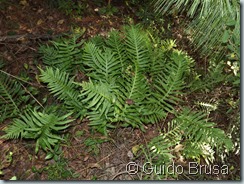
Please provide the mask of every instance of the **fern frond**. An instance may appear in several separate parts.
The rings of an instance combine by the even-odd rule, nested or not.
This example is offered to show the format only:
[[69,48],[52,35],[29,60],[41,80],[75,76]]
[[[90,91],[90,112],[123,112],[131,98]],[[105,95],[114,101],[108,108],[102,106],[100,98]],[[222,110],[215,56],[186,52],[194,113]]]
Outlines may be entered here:
[[154,163],[157,165],[161,165],[161,164],[165,165],[170,163],[172,162],[172,158],[174,158],[173,154],[172,153],[172,147],[175,146],[174,142],[171,142],[167,140],[163,134],[160,135],[155,137],[151,140],[147,146],[147,147],[150,151],[150,155],[152,160],[152,163]]
[[168,115],[167,114],[163,109],[161,106],[155,105],[156,103],[155,101],[150,99],[146,99],[146,103],[139,109],[139,111],[141,114],[141,116],[142,122],[147,123],[154,123],[159,122],[164,118]]
[[59,141],[63,140],[61,136],[58,133],[63,130],[67,129],[69,127],[68,122],[69,124],[72,120],[71,119],[67,120],[66,119],[72,114],[70,113],[65,115],[61,117],[59,117],[54,114],[49,114],[38,112],[36,110],[27,112],[23,115],[20,115],[20,119],[14,119],[14,120],[13,124],[8,127],[5,131],[7,133],[1,138],[10,139],[22,138],[31,139],[35,139],[36,141],[36,145],[35,152],[37,153],[40,147],[44,150],[47,151],[52,151],[53,146],[55,146]]
[[177,122],[181,124],[180,126],[182,131],[183,131],[185,136],[187,136],[190,141],[195,142],[204,142],[210,144],[211,147],[221,147],[225,146],[226,150],[231,150],[233,146],[231,139],[229,139],[226,135],[224,131],[218,128],[215,128],[215,123],[211,122],[208,122],[207,117],[206,119],[206,114],[202,112],[192,112],[188,109],[185,109],[176,119]]
[[[221,47],[221,42],[225,32],[228,22],[234,22],[233,26],[237,33],[238,37],[240,37],[240,1],[234,0],[221,0],[217,1],[213,0],[195,0],[191,1],[181,0],[170,0],[172,1],[164,0],[153,0],[153,4],[155,8],[156,13],[164,14],[169,13],[173,14],[182,13],[187,13],[187,16],[191,18],[192,20],[188,29],[188,31],[193,32],[191,35],[194,45],[205,55],[212,56],[216,56],[216,52],[221,58],[225,53],[225,48]],[[210,52],[209,49],[214,49],[214,52]]]
[[81,59],[81,51],[80,47],[83,43],[83,41],[76,43],[78,39],[81,36],[74,35],[72,38],[59,40],[60,41],[51,41],[52,45],[51,46],[47,45],[42,45],[39,50],[39,51],[42,55],[43,62],[47,65],[56,68],[60,69],[62,71],[69,71],[69,72],[73,69],[75,65],[79,64]]
[[124,46],[122,37],[118,31],[113,31],[109,34],[109,38],[106,41],[106,43],[111,50],[112,50],[115,55],[116,59],[120,60],[121,72],[122,74],[125,70],[125,65],[126,65],[125,63],[127,58],[126,55],[125,47]]
[[110,83],[98,82],[92,82],[91,80],[88,82],[84,82],[80,84],[78,84],[82,86],[82,90],[80,95],[83,99],[82,101],[88,112],[87,115],[91,122],[90,125],[95,127],[101,132],[105,134],[106,134],[106,129],[110,127],[110,128],[114,127],[107,122],[112,122],[114,117],[114,110],[116,106],[116,96],[114,92],[117,89],[118,85],[117,87],[114,83],[108,84]]
[[11,124],[13,125],[8,126],[6,132],[5,130],[6,134],[2,136],[2,138],[11,139],[16,139],[25,137],[26,132],[25,131],[27,127],[28,129],[28,126],[24,121],[20,120],[16,120]]
[[196,104],[203,110],[201,111],[205,111],[208,115],[211,111],[215,111],[218,107],[218,103],[217,102],[213,103],[215,102],[206,102],[208,103],[204,102],[197,102]]
[[212,163],[215,159],[215,154],[214,147],[212,147],[207,143],[202,142],[198,143],[189,141],[186,141],[184,144],[184,148],[182,152],[186,159],[192,159],[199,163],[200,163],[201,159],[203,158],[208,165]]
[[180,125],[177,122],[173,121],[168,123],[166,127],[160,135],[153,138],[149,143],[147,147],[148,147],[152,156],[152,158],[157,158],[156,160],[154,159],[154,162],[157,164],[168,163],[172,162],[172,158],[174,157],[172,153],[172,151],[176,145],[178,145],[182,139],[182,134]]
[[191,88],[190,92],[193,93],[194,91],[201,90],[211,90],[219,84],[221,84],[227,80],[228,75],[225,72],[224,74],[224,69],[226,65],[223,61],[216,63],[210,61],[210,66],[209,66],[207,74],[206,74],[201,77],[197,77],[191,82],[190,87]]
[[83,57],[84,61],[85,64],[90,67],[90,68],[86,70],[90,73],[86,74],[94,79],[98,79],[109,83],[116,79],[117,76],[119,75],[120,64],[119,60],[115,57],[111,50],[107,48],[104,48],[104,52],[103,52],[92,43],[90,42],[85,45],[85,52]]
[[1,122],[8,118],[13,117],[19,113],[21,108],[20,106],[23,100],[21,98],[25,92],[22,88],[20,84],[16,81],[13,80],[8,76],[3,73],[0,76],[0,122]]
[[87,97],[83,99],[83,103],[84,103],[88,104],[87,108],[90,109],[95,110],[95,111],[99,109],[101,110],[100,113],[106,115],[109,109],[114,102],[115,104],[116,97],[113,93],[113,88],[117,88],[111,84],[100,82],[95,84],[91,81],[89,82],[85,82],[80,85],[83,87],[80,97],[81,96],[85,96]]
[[[206,119],[207,114],[200,112],[194,112],[186,108],[173,120],[169,122],[160,135],[152,139],[149,143],[147,147],[151,150],[151,154],[153,158],[162,158],[162,160],[170,162],[170,159],[173,157],[172,152],[175,146],[179,144],[183,144],[183,155],[187,158],[195,159],[196,161],[200,161],[200,158],[203,157],[207,163],[212,162],[214,158],[213,156],[215,148],[223,148],[229,151],[233,149],[233,144],[230,138],[228,138],[224,131],[218,128],[215,128],[215,124],[212,122],[208,122],[207,117]],[[157,159],[154,163],[161,164],[161,161]]]
[[60,71],[58,68],[54,69],[50,67],[47,67],[45,71],[41,69],[39,70],[41,71],[40,80],[46,83],[48,83],[48,87],[51,93],[55,95],[59,100],[63,100],[69,110],[74,110],[77,114],[78,117],[82,117],[84,114],[84,110],[82,102],[81,104],[81,99],[79,96],[79,92],[77,87],[78,86],[74,84],[73,78],[70,79],[68,74],[65,72]]
[[[121,96],[119,97],[120,101],[124,103],[124,107],[122,110],[122,116],[125,121],[133,126],[142,124],[142,120],[138,117],[142,114],[138,110],[144,107],[140,107],[144,102],[147,95],[148,88],[146,79],[144,75],[149,64],[149,51],[147,47],[147,42],[148,40],[146,34],[142,32],[139,28],[135,27],[125,27],[125,49],[127,54],[127,58],[128,58],[123,66],[127,66],[123,76],[123,80],[118,81],[121,87],[119,88]],[[128,101],[132,101],[132,104],[125,103]],[[135,116],[136,113],[139,116]]]
[[126,35],[125,42],[126,50],[129,57],[128,57],[131,62],[135,65],[135,70],[141,71],[145,71],[147,69],[149,62],[149,57],[148,59],[149,53],[147,47],[147,42],[148,40],[147,35],[138,28],[133,26],[131,27],[125,27],[125,37]]
[[173,105],[177,104],[178,101],[180,101],[179,95],[183,94],[182,93],[181,90],[185,87],[184,82],[184,72],[188,70],[189,64],[184,56],[176,52],[172,53],[172,58],[171,62],[167,63],[163,71],[165,71],[163,75],[159,75],[157,79],[155,79],[154,89],[158,92],[153,94],[155,98],[163,107],[166,112],[171,112],[175,109]]

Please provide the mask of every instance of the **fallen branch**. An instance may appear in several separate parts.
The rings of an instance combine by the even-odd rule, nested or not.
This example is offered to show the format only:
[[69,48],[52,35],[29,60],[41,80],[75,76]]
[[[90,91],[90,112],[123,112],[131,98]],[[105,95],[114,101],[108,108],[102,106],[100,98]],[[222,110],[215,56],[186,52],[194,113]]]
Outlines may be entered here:
[[27,34],[19,35],[2,36],[0,38],[0,42],[13,42],[25,40],[27,39],[32,40],[36,40],[38,39],[43,40],[52,39],[57,37],[66,36],[72,34],[72,32],[66,32],[68,33],[63,33],[55,35],[44,34],[40,35]]

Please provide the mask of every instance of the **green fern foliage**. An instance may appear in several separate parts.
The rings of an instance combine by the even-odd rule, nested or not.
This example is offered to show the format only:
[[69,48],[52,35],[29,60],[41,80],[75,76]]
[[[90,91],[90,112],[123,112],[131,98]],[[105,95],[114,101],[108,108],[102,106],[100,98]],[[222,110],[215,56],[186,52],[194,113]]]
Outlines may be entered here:
[[72,38],[66,39],[62,39],[55,41],[51,41],[52,45],[44,45],[40,46],[39,50],[40,54],[44,57],[42,57],[44,64],[45,64],[52,67],[58,68],[62,71],[69,71],[69,72],[80,62],[81,54],[80,46],[83,44],[83,41],[78,42],[80,35],[73,35]]
[[[217,56],[215,55],[221,56],[226,55],[226,48],[221,46],[222,42],[226,42],[228,39],[227,32],[227,28],[230,23],[234,29],[237,37],[240,37],[240,1],[234,0],[221,0],[217,1],[213,0],[191,0],[193,1],[185,0],[170,0],[172,1],[164,0],[153,0],[152,3],[154,7],[155,12],[163,15],[169,13],[176,15],[179,13],[185,13],[191,20],[189,32],[192,32],[191,37],[195,46],[202,51],[203,55],[213,56]],[[211,49],[215,52],[210,52]]]
[[85,65],[86,65],[90,67],[85,71],[89,72],[88,75],[89,76],[94,79],[98,79],[102,81],[110,83],[114,78],[120,74],[118,68],[120,68],[120,64],[118,60],[114,57],[114,54],[110,49],[106,48],[103,53],[103,51],[93,43],[89,42],[90,43],[85,44],[84,50],[84,54],[83,58]]
[[3,74],[0,70],[1,75],[0,76],[0,122],[3,122],[5,119],[13,117],[20,113],[22,108],[23,103],[27,103],[28,99],[29,98],[24,98],[27,96],[24,90],[19,82],[11,78],[7,75],[4,72]]
[[63,140],[63,139],[60,135],[61,132],[69,127],[68,123],[69,123],[73,120],[69,119],[66,119],[72,114],[70,113],[69,113],[61,117],[56,116],[54,113],[46,114],[47,113],[38,112],[36,110],[32,111],[28,111],[24,114],[19,116],[21,117],[19,118],[14,120],[13,124],[8,127],[5,131],[7,133],[1,138],[10,139],[15,139],[19,138],[30,139],[35,139],[36,143],[35,152],[38,153],[39,149],[40,148],[41,148],[47,152],[48,151],[52,151],[54,146],[58,144],[59,142]]
[[185,83],[183,79],[184,79],[184,73],[185,73],[187,69],[189,64],[190,64],[186,57],[182,57],[181,53],[177,52],[173,52],[171,58],[171,62],[165,64],[165,72],[160,75],[159,74],[155,80],[155,89],[156,89],[158,93],[155,93],[155,99],[158,99],[158,101],[168,112],[172,112],[174,110],[174,106],[179,100],[180,102],[180,98],[179,98],[182,93],[182,89],[186,88],[185,87]]
[[209,70],[205,73],[207,74],[200,74],[197,76],[192,76],[190,84],[191,91],[190,89],[189,92],[192,93],[195,91],[205,91],[207,92],[212,90],[217,86],[227,82],[228,76],[224,71],[224,69],[226,66],[226,64],[222,61],[218,62],[218,63],[210,61],[208,69]]
[[[157,122],[164,117],[169,110],[166,106],[162,106],[162,104],[168,104],[166,100],[177,102],[180,99],[172,96],[178,91],[177,95],[182,94],[179,90],[183,87],[184,76],[182,74],[190,66],[187,57],[182,53],[175,50],[168,54],[172,56],[168,61],[168,68],[163,65],[165,57],[159,57],[155,59],[155,55],[161,55],[157,53],[163,50],[152,49],[152,44],[147,34],[138,27],[134,26],[124,28],[123,32],[113,31],[108,39],[104,40],[103,47],[101,47],[101,38],[97,44],[94,40],[85,44],[83,57],[87,75],[91,78],[90,82],[81,85],[83,88],[81,95],[85,98],[84,103],[88,102],[92,97],[96,97],[90,103],[97,108],[93,108],[90,104],[85,105],[91,113],[89,115],[92,121],[90,125],[95,125],[98,129],[100,123],[101,127],[108,126],[113,126],[113,123],[118,122],[122,123],[121,125],[126,126],[130,125],[134,127],[138,127],[142,128],[142,123],[148,123]],[[155,80],[149,82],[148,72],[154,71]],[[156,64],[152,65],[153,59]],[[173,103],[170,109],[173,110]],[[155,68],[150,68],[150,66],[155,66]],[[170,77],[166,74],[172,74]],[[158,102],[161,97],[161,103]],[[157,69],[158,65],[161,68]],[[173,80],[177,82],[172,83]],[[107,92],[103,93],[105,89]],[[162,94],[166,96],[164,98]]]
[[[167,112],[172,112],[175,104],[179,101],[184,85],[184,74],[189,68],[191,60],[186,54],[173,48],[171,42],[164,43],[164,50],[161,47],[155,48],[147,33],[137,26],[129,26],[120,31],[112,31],[108,38],[97,37],[85,43],[82,49],[82,56],[81,69],[91,79],[88,81],[76,82],[70,77],[57,69],[54,71],[50,68],[41,71],[41,81],[48,83],[49,90],[60,99],[65,101],[71,107],[75,107],[76,113],[84,107],[87,115],[93,126],[98,130],[106,134],[107,128],[119,125],[137,127],[143,128],[143,123],[154,123],[159,121],[166,116]],[[74,84],[81,87],[81,92],[78,91]],[[73,103],[78,104],[76,107]]]
[[[162,133],[158,136],[152,139],[148,145],[148,147],[151,151],[152,158],[156,158],[160,157],[166,163],[172,162],[173,155],[172,154],[174,150],[177,145],[181,144],[183,148],[181,152],[184,157],[188,159],[193,159],[200,162],[200,158],[203,157],[207,163],[213,162],[214,158],[214,150],[219,149],[223,152],[230,152],[233,148],[233,144],[230,138],[226,135],[224,131],[220,129],[215,127],[215,123],[211,122],[206,118],[208,114],[201,112],[195,112],[186,108],[180,112],[176,118],[167,124]],[[160,161],[154,159],[154,162],[159,163]]]
[[224,131],[218,128],[215,128],[216,124],[212,122],[208,122],[208,119],[206,119],[206,114],[201,112],[191,112],[190,110],[186,109],[182,112],[182,114],[177,117],[176,121],[181,124],[181,128],[187,138],[193,142],[204,142],[210,144],[210,146],[215,147],[215,146],[219,148],[224,147],[225,147],[228,152],[232,149],[233,145],[231,141],[226,135]]
[[39,70],[41,71],[40,80],[44,82],[48,83],[48,87],[51,92],[55,97],[56,95],[59,100],[65,101],[64,102],[68,110],[75,112],[75,113],[77,117],[81,117],[84,115],[83,104],[81,103],[81,99],[79,96],[79,91],[76,85],[74,85],[74,78],[70,78],[68,73],[59,70],[58,68],[54,69],[51,67],[47,67],[45,71],[41,69]]
[[164,164],[168,164],[172,162],[172,160],[174,157],[173,153],[172,155],[172,150],[175,145],[175,143],[174,141],[170,142],[166,137],[168,137],[162,134],[161,135],[154,138],[153,138],[147,146],[147,147],[149,150],[149,152],[151,160],[152,163],[156,163],[156,165]]
[[115,94],[113,94],[113,85],[111,84],[101,82],[93,83],[91,80],[90,82],[86,82],[82,83],[82,85],[83,89],[81,94],[84,98],[83,103],[86,104],[86,108],[88,109],[88,113],[87,114],[89,118],[91,121],[90,125],[97,127],[97,129],[101,132],[106,133],[106,129],[109,127],[111,128],[115,127],[110,124],[113,120],[112,119],[114,115],[113,114],[114,107],[112,106],[115,104],[116,98]]
[[[174,48],[176,44],[171,40],[166,40],[156,45],[151,35],[149,35],[137,26],[129,26],[120,31],[113,31],[107,38],[99,37],[94,38],[74,49],[76,51],[72,54],[82,53],[82,57],[67,57],[68,68],[62,66],[49,64],[45,69],[40,69],[40,81],[46,83],[49,90],[57,99],[57,103],[63,103],[65,108],[58,112],[67,115],[58,116],[55,108],[52,107],[44,112],[37,112],[37,110],[30,110],[19,116],[20,118],[14,119],[13,124],[6,129],[6,133],[2,138],[11,139],[22,138],[36,140],[36,154],[40,148],[44,149],[47,153],[55,154],[54,148],[62,141],[61,133],[69,127],[69,124],[72,120],[68,117],[81,118],[86,117],[90,120],[90,125],[100,132],[106,135],[109,128],[114,128],[118,126],[129,126],[143,129],[143,125],[149,123],[158,123],[170,113],[176,116],[172,121],[167,123],[160,135],[151,140],[144,151],[147,149],[150,153],[150,162],[154,164],[167,164],[172,162],[175,156],[175,150],[178,145],[182,145],[181,153],[185,158],[199,161],[202,156],[206,161],[212,162],[215,151],[224,151],[229,152],[233,147],[233,143],[226,135],[224,131],[216,127],[215,123],[209,121],[208,117],[209,113],[200,112],[196,112],[186,108],[181,111],[176,111],[175,108],[181,100],[187,88],[185,81],[193,61],[187,54]],[[0,90],[1,98],[5,100],[12,111],[18,111],[19,105],[15,98],[19,95],[18,91],[21,91],[19,86],[8,79],[0,80]],[[89,77],[89,80],[75,80],[79,76],[71,71],[73,63],[79,63],[79,69]],[[62,58],[63,52],[55,52],[55,58]],[[64,47],[71,42],[65,43],[61,42],[55,44]],[[49,57],[47,51],[42,58]],[[213,71],[211,75],[215,76],[217,72]],[[12,90],[16,85],[18,90]],[[224,69],[220,67],[216,71]],[[0,105],[5,104],[0,101]],[[73,43],[77,43],[73,39]]]

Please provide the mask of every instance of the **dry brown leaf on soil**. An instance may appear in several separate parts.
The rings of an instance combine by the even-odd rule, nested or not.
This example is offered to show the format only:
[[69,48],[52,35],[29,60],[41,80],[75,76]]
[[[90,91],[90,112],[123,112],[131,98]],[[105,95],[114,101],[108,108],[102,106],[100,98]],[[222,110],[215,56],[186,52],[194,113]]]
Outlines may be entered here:
[[89,159],[89,155],[85,156],[85,157],[83,161],[85,162]]
[[174,151],[176,153],[184,149],[184,146],[181,144],[179,144],[175,146]]
[[26,1],[28,0],[21,0],[19,3],[19,4],[24,6],[28,6],[30,4]]
[[22,24],[19,24],[19,29],[22,30],[27,30],[28,29],[26,25]]
[[60,19],[62,20],[59,20],[57,24],[60,25],[64,23],[64,19]]
[[96,163],[91,163],[87,165],[89,166],[87,167],[92,168],[96,168],[101,169],[101,168],[100,164]]
[[33,29],[27,29],[26,31],[29,33],[33,33]]
[[53,16],[47,16],[47,19],[52,21],[53,20],[54,20]]
[[0,145],[5,141],[0,139]]
[[131,160],[133,160],[134,156],[134,154],[129,150],[127,153],[128,158]]
[[37,24],[38,26],[42,24],[43,22],[42,18],[41,20],[40,18],[37,22]]
[[40,9],[38,9],[37,13],[43,13],[41,12],[45,9],[42,8]]

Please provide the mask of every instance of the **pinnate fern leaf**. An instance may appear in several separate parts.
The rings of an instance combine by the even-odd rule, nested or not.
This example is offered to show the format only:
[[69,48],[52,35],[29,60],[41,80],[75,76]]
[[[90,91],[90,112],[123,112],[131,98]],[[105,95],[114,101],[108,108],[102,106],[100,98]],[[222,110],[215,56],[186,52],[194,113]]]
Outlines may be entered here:
[[5,119],[13,117],[17,115],[21,110],[21,105],[24,100],[22,98],[25,93],[25,92],[22,88],[19,82],[2,73],[0,76],[0,122],[4,121]]
[[47,151],[52,151],[54,146],[60,141],[63,140],[61,136],[60,137],[59,132],[68,128],[69,124],[72,120],[70,119],[66,119],[72,114],[70,113],[69,113],[63,116],[59,117],[52,113],[51,114],[41,113],[43,112],[38,112],[35,110],[33,111],[27,111],[24,115],[20,115],[20,118],[14,120],[13,124],[8,127],[5,131],[7,133],[1,138],[10,139],[24,138],[27,139],[35,139],[36,141],[36,146],[35,150],[36,154],[38,152],[40,147],[44,150]]
[[112,82],[120,73],[119,72],[120,64],[119,60],[115,57],[113,52],[108,48],[104,48],[104,52],[100,49],[94,44],[90,42],[85,45],[84,50],[84,57],[83,55],[84,63],[89,67],[86,71],[88,72],[88,76],[96,80],[97,79],[101,80],[108,83]]
[[83,41],[78,42],[77,40],[79,39],[80,35],[73,35],[73,37],[69,39],[62,39],[55,41],[51,41],[52,45],[42,45],[39,50],[39,51],[42,55],[43,62],[47,65],[55,68],[59,68],[62,71],[67,71],[71,72],[77,64],[79,64],[81,57],[81,51],[80,47],[83,43]]
[[40,80],[46,83],[48,83],[48,87],[50,90],[50,92],[60,100],[63,100],[69,110],[76,112],[77,117],[82,117],[84,114],[84,109],[79,96],[79,92],[76,85],[72,82],[74,82],[74,78],[69,78],[69,74],[65,72],[60,71],[58,68],[54,69],[50,67],[47,67],[45,71],[41,69],[39,70],[41,71]]
[[152,94],[154,95],[154,96],[167,112],[173,112],[175,103],[176,105],[180,100],[180,95],[182,95],[182,91],[185,87],[184,79],[184,75],[185,71],[187,71],[189,67],[189,63],[187,61],[185,56],[178,52],[173,52],[171,62],[167,63],[165,67],[165,73],[161,75],[160,75],[155,79],[155,83],[153,88],[158,92]]
[[[183,150],[182,151],[186,158],[197,159],[198,162],[202,156],[207,161],[213,161],[213,157],[212,153],[215,148],[223,148],[222,151],[226,150],[228,151],[232,150],[233,146],[231,139],[227,137],[223,130],[216,128],[214,123],[207,120],[205,112],[196,112],[189,110],[191,109],[184,108],[184,110],[180,112],[178,116],[170,122],[167,125],[159,136],[157,136],[150,141],[147,148],[151,151],[152,158],[163,158],[164,162],[172,162],[171,158],[173,158],[172,152],[176,145],[182,144]],[[154,160],[157,164],[162,163],[158,160]],[[206,146],[209,146],[209,148],[205,149]],[[209,153],[206,152],[209,151]]]

